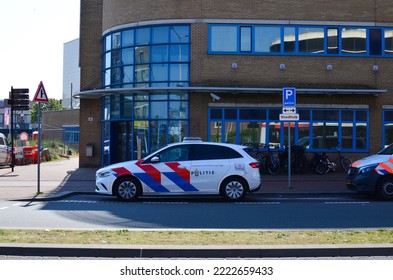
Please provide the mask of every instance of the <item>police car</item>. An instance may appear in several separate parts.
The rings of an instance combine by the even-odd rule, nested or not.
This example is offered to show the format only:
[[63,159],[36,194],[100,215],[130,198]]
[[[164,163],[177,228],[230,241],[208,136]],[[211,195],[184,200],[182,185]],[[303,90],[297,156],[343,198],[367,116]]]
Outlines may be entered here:
[[346,184],[349,189],[363,193],[369,193],[376,194],[380,199],[387,200],[393,200],[393,143],[376,154],[359,160],[353,163],[348,171],[346,178]]
[[159,194],[168,195],[213,194],[219,194],[231,201],[241,200],[249,192],[259,190],[260,184],[259,163],[247,153],[248,148],[240,145],[222,143],[204,142],[199,139],[185,138],[183,142],[171,144],[140,160],[123,162],[99,169],[96,173],[96,193],[112,195],[123,201],[129,201],[137,199],[140,195],[155,195]]

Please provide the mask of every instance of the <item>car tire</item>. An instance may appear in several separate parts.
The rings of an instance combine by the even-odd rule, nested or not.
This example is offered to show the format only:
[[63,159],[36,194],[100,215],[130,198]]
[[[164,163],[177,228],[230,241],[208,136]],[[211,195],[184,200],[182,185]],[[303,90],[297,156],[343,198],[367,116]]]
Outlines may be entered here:
[[137,179],[133,177],[125,176],[126,177],[121,177],[116,180],[114,184],[114,193],[119,200],[124,201],[132,201],[137,199],[140,194],[141,196],[141,185],[140,183]]
[[378,183],[377,188],[377,195],[379,199],[384,200],[393,200],[393,177],[387,177],[385,178],[384,178]]
[[220,188],[220,192],[223,197],[230,201],[236,201],[240,200],[244,198],[248,190],[248,186],[246,180],[240,177],[234,176],[232,177],[226,178],[222,183]]

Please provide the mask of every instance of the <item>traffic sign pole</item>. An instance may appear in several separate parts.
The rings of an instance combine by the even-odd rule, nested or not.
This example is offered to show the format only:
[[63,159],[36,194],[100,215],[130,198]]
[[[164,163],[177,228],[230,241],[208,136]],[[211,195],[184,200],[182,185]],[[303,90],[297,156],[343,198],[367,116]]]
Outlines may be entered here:
[[299,114],[296,114],[296,88],[283,88],[282,94],[283,106],[282,114],[279,115],[280,121],[287,121],[288,123],[288,188],[290,189],[292,188],[291,183],[291,171],[292,167],[291,160],[291,121],[298,121],[299,119]]
[[38,102],[38,138],[37,162],[37,194],[40,194],[40,171],[41,153],[41,114],[41,104],[42,103]]
[[42,81],[41,80],[38,87],[33,100],[37,102],[38,102],[38,141],[37,146],[38,144],[38,149],[37,154],[38,152],[37,159],[37,194],[41,193],[40,192],[40,173],[41,153],[41,102],[48,102],[48,97],[47,95]]

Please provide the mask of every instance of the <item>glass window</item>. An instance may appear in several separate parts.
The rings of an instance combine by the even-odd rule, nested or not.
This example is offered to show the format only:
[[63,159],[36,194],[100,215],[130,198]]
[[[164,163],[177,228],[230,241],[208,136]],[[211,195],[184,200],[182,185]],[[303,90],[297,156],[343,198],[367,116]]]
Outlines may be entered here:
[[151,67],[151,80],[149,80],[153,82],[156,81],[167,81],[168,79],[168,64],[152,64]]
[[134,48],[126,48],[122,50],[122,65],[125,65],[134,64]]
[[280,147],[281,145],[281,123],[279,122],[270,122],[268,123],[269,131],[268,138],[268,142],[270,146]]
[[237,119],[237,109],[225,109],[225,114],[224,118],[227,119]]
[[150,44],[150,28],[139,28],[135,30],[135,44],[138,45],[146,45]]
[[337,110],[313,110],[313,119],[316,120],[338,120],[339,118],[339,111]]
[[104,41],[105,47],[105,51],[107,51],[111,50],[111,43],[112,45],[111,40],[111,35],[107,35],[105,38],[105,43]]
[[169,79],[172,81],[188,81],[189,79],[189,72],[188,74],[189,69],[188,64],[184,64],[183,63],[179,64],[170,64],[170,75]]
[[123,76],[122,74],[123,79],[122,81],[124,84],[131,83],[134,81],[134,67],[132,66],[125,66],[123,72]]
[[161,162],[183,161],[188,161],[189,145],[180,145],[182,146],[171,147],[162,151],[159,153],[159,157]]
[[236,151],[230,148],[216,145],[191,145],[190,147],[189,160],[215,160],[226,159],[241,158],[242,156]]
[[211,51],[214,52],[237,52],[237,43],[238,37],[237,30],[237,26],[211,26]]
[[136,64],[149,63],[150,61],[150,47],[146,46],[142,47],[136,47],[135,50],[135,62]]
[[167,121],[165,120],[159,120],[157,121],[151,121],[150,124],[151,148],[153,152],[167,145],[167,134],[168,136],[167,129]]
[[305,28],[299,28],[298,42],[299,46],[299,52],[302,53],[308,53],[313,54],[324,53],[324,29],[322,28],[312,28],[309,27]]
[[220,121],[214,121],[210,122],[210,131],[209,138],[210,136],[210,141],[215,142],[222,142],[222,122]]
[[370,29],[370,55],[375,55],[380,56],[382,53],[382,30],[380,29]]
[[309,149],[310,130],[310,123],[308,122],[299,122],[297,123],[298,129],[298,138],[297,136],[298,141],[297,144],[304,147],[304,148]]
[[241,27],[240,28],[240,51],[243,52],[251,52],[252,50],[252,40],[251,33],[252,35],[252,30],[250,26],[243,26]]
[[226,143],[230,143],[235,144],[236,142],[236,132],[237,134],[236,126],[236,122],[225,122],[224,140],[222,140]]
[[149,115],[149,102],[135,102],[134,105],[134,118],[137,119],[148,119]]
[[361,123],[356,123],[356,136],[355,145],[355,149],[359,150],[363,150],[367,149],[367,123],[365,123],[359,122]]
[[266,142],[266,122],[240,122],[239,132],[240,134],[240,144],[243,145],[253,145],[257,144],[258,145],[263,144],[263,146]]
[[338,39],[339,29],[337,28],[328,28],[327,31],[327,53],[330,54],[338,54],[339,50]]
[[189,43],[190,41],[190,30],[189,26],[171,26],[170,29],[170,35],[171,43]]
[[132,101],[133,101],[132,95],[125,95],[124,97],[124,101],[122,105],[123,105],[123,117],[126,118],[131,118],[132,116],[133,109],[133,105]]
[[152,119],[167,119],[168,117],[168,102],[166,101],[160,101],[158,102],[151,102],[151,114],[150,114]]
[[384,35],[384,39],[385,51],[384,50],[385,55],[393,55],[393,29],[385,29]]
[[[367,138],[368,132],[368,112],[365,110],[351,110],[347,109],[329,110],[313,109],[300,109],[298,113],[304,117],[301,122],[291,123],[291,142],[302,146],[311,151],[315,150],[330,152],[338,147],[344,151],[365,151],[368,147]],[[277,120],[281,110],[275,109],[242,108],[238,109],[214,109],[210,109],[209,134],[209,140],[213,141],[243,144],[269,144],[270,148],[282,147],[288,143],[288,123]],[[257,120],[257,117],[265,117],[253,113],[263,111],[269,112],[267,120]],[[392,118],[391,123],[393,127],[393,114],[385,113],[385,123],[388,123],[387,118]],[[222,112],[225,112],[225,116],[222,120]],[[239,112],[239,118],[236,117],[236,112]],[[252,112],[251,116],[247,112]]]
[[123,31],[122,36],[122,47],[134,46],[134,30],[132,29],[130,30]]
[[190,50],[189,49],[189,45],[181,45],[175,44],[170,46],[170,61],[173,62],[187,62],[190,60],[189,55]]
[[189,122],[187,121],[182,121],[178,120],[180,121],[170,121],[169,124],[169,132],[168,130],[169,136],[169,143],[181,142],[188,132]]
[[292,53],[296,51],[296,31],[295,27],[284,27],[284,52],[287,53]]
[[279,27],[270,27],[259,26],[255,27],[255,52],[263,52],[268,53],[272,52],[273,53],[277,53],[281,52],[281,28]]
[[171,101],[169,104],[169,118],[172,119],[184,119],[188,118],[188,102],[175,101]]
[[151,62],[168,62],[169,60],[169,55],[168,51],[169,49],[168,45],[160,45],[156,46],[152,46],[151,49],[152,54],[151,57]]
[[112,49],[120,48],[121,46],[121,33],[119,32],[117,32],[112,34]]
[[135,70],[134,74],[135,82],[148,82],[149,80],[149,69],[150,69],[148,64],[144,64],[146,65],[137,65],[135,66]]
[[240,109],[240,119],[257,120],[266,119],[266,109]]
[[152,30],[152,43],[155,44],[159,44],[168,43],[169,41],[169,26],[162,26],[160,27],[153,27]]
[[351,54],[362,54],[366,53],[367,41],[367,34],[366,29],[362,28],[344,28],[342,31],[342,53]]
[[[103,86],[120,88],[145,87],[189,86],[189,68],[190,56],[189,37],[190,29],[188,25],[176,25],[174,26],[159,26],[128,29],[105,36],[103,42],[105,51],[103,55],[104,60],[103,65]],[[157,64],[153,67],[151,63]],[[153,43],[157,45],[149,45]]]

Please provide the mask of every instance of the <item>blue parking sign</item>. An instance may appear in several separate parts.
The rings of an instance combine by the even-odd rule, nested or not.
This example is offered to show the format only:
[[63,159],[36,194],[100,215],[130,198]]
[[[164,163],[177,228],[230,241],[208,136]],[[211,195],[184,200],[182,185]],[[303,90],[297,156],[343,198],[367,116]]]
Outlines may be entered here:
[[283,88],[282,94],[283,96],[283,107],[296,107],[296,89],[294,88]]

